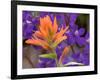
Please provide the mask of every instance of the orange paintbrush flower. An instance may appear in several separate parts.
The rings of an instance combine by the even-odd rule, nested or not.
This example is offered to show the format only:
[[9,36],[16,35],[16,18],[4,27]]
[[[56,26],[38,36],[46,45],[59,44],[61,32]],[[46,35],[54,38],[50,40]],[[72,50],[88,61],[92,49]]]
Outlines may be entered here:
[[58,32],[57,33],[58,27],[57,21],[55,16],[53,24],[49,16],[48,15],[42,18],[40,18],[40,22],[39,29],[37,32],[36,30],[32,37],[32,39],[26,40],[26,43],[29,44],[35,45],[42,46],[44,49],[49,50],[56,47],[56,46],[64,40],[67,39],[67,35],[66,37],[64,34],[68,28],[68,25],[64,30],[62,26],[61,30]]
[[65,47],[63,51],[61,57],[60,55],[59,64],[63,64],[61,63],[63,62],[65,55],[66,57],[70,49],[70,47],[66,46],[68,47]]

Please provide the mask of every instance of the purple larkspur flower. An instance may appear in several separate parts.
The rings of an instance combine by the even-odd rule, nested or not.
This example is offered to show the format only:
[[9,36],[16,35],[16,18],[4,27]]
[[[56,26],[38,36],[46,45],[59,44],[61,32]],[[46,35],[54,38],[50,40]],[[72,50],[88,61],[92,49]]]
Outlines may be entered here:
[[[70,31],[66,33],[68,37],[67,42],[69,45],[78,44],[80,47],[86,44],[86,38],[83,36],[85,32],[85,29],[83,28],[77,29],[79,28],[73,28],[73,30],[68,30]],[[76,27],[78,26],[73,26]]]
[[81,47],[81,46],[85,46],[89,41],[89,33],[87,32],[85,36],[81,36],[84,35],[85,31],[85,29],[84,28],[80,28],[78,31],[75,39],[76,39],[76,43]]
[[77,18],[79,15],[80,14],[71,13],[66,15],[69,15],[69,24],[72,28],[73,27],[75,23]]
[[77,18],[79,14],[70,13],[72,14],[68,14],[69,18],[69,30],[70,28],[69,32],[66,33],[68,37],[67,42],[69,45],[78,44],[81,48],[81,46],[85,45],[86,41],[85,37],[83,36],[85,32],[85,29],[83,28],[77,29],[79,28],[77,24],[75,23]]
[[66,27],[65,16],[63,13],[60,13],[56,14],[56,15],[59,26],[60,27],[64,26],[63,27],[65,28]]
[[32,34],[34,30],[37,30],[37,28],[35,24],[39,22],[37,18],[33,18],[32,13],[31,11],[23,11],[23,15],[22,13],[23,19],[23,39],[27,39],[31,38]]
[[[67,40],[68,42],[67,43],[69,43],[70,45],[72,44],[73,46],[74,44],[78,44],[81,47],[84,46],[84,48],[82,52],[74,53],[74,52],[72,54],[71,60],[73,59],[73,61],[75,61],[84,64],[84,65],[89,65],[89,47],[90,45],[89,45],[89,33],[87,32],[87,34],[85,36],[83,36],[85,32],[85,29],[81,28],[80,29],[75,31],[75,34],[71,33],[68,35],[69,37],[68,40]],[[65,59],[65,63],[66,61],[68,62],[69,58],[67,59],[67,58]],[[69,40],[69,41],[68,40]],[[80,50],[79,50],[80,51]]]
[[24,24],[23,25],[23,39],[27,39],[31,38],[33,31],[35,27],[35,26],[31,24],[26,23]]
[[27,20],[30,21],[32,20],[32,16],[31,11],[23,11],[22,16],[23,14],[23,22],[26,22]]
[[81,63],[85,65],[89,65],[89,53],[85,51],[82,52],[73,54],[71,55],[73,56],[71,56],[75,62]]
[[90,53],[89,55],[90,51],[90,46],[88,38],[89,40],[89,36],[88,32],[85,36],[85,41],[84,42],[85,44],[83,50],[77,53],[72,54],[73,59],[77,61],[78,62],[83,63],[85,65],[89,65],[89,60],[90,56],[89,58]]
[[[77,41],[78,45],[83,46],[84,44],[84,47],[82,51],[80,50],[79,49],[78,54],[77,52],[72,54],[73,59],[77,62],[83,63],[85,65],[89,65],[89,55],[90,51],[89,53],[90,49],[89,38],[89,34],[88,31],[84,37],[80,37],[79,34],[77,38],[76,36],[76,43]],[[82,33],[83,33],[83,32],[82,31]]]
[[[68,37],[66,41],[64,41],[60,44],[58,46],[56,51],[58,56],[58,60],[61,55],[62,51],[64,47],[69,45],[73,46],[74,44],[78,44],[80,47],[85,46],[83,52],[79,53],[81,52],[75,53],[72,52],[72,56],[70,55],[66,57],[65,58],[63,64],[67,63],[71,61],[75,61],[74,60],[78,62],[80,62],[86,65],[90,64],[89,63],[89,43],[87,43],[89,40],[89,35],[88,31],[87,33],[84,37],[85,31],[85,29],[83,28],[79,28],[79,26],[75,24],[75,22],[78,16],[78,14],[70,14],[69,17],[70,15],[69,26],[70,27],[69,31],[66,32],[67,37]],[[58,19],[62,18],[60,17],[62,16],[58,16]]]
[[79,30],[78,29],[78,25],[75,24],[76,20],[78,16],[78,14],[70,13],[68,14],[66,14],[68,18],[69,24],[68,22],[69,26],[69,31],[66,32],[67,37],[68,35],[67,44],[71,45],[75,44],[75,31]]
[[[66,32],[67,38],[68,39],[62,42],[57,46],[56,51],[58,59],[58,61],[60,57],[64,48],[67,46],[73,46],[77,44],[80,47],[84,47],[82,52],[81,53],[80,49],[78,53],[76,49],[75,54],[73,51],[71,54],[69,53],[70,55],[64,57],[64,59],[62,63],[65,64],[71,61],[75,61],[74,60],[77,62],[83,63],[84,65],[88,65],[89,63],[89,45],[90,47],[89,42],[89,32],[87,32],[87,34],[84,28],[78,28],[80,27],[76,24],[76,20],[79,14],[69,13],[65,15],[64,13],[60,13],[46,12],[39,12],[39,16],[38,17],[34,17],[32,16],[32,12],[28,11],[24,11],[23,14],[23,35],[24,39],[28,39],[31,38],[32,34],[34,30],[37,30],[37,23],[39,26],[39,18],[41,17],[45,17],[47,15],[50,17],[52,22],[54,22],[54,18],[56,15],[58,26],[58,31],[60,31],[62,26],[65,27],[66,27],[66,24],[70,25],[69,26],[69,30]],[[51,67],[55,67],[56,65],[55,60],[51,59],[44,58],[40,58],[40,60],[37,66],[39,68]],[[86,33],[86,35],[84,34]]]

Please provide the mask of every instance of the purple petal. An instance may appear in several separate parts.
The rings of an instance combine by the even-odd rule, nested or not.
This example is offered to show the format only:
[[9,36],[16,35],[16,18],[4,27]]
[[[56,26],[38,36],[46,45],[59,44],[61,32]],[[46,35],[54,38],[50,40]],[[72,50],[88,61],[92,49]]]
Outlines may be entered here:
[[70,13],[70,25],[76,24],[75,23],[75,22],[78,16],[78,14],[72,13]]
[[80,28],[78,31],[80,36],[81,36],[85,33],[85,29],[84,28]]
[[89,37],[89,32],[87,32],[85,36],[86,39],[90,38]]
[[47,13],[49,12],[40,12],[40,17],[44,17],[49,14]]
[[31,11],[23,11],[23,15],[22,13],[23,17],[23,21],[27,21],[25,20],[31,21],[32,20],[32,16]]
[[76,37],[76,41],[77,43],[80,47],[86,44],[86,41],[84,37]]

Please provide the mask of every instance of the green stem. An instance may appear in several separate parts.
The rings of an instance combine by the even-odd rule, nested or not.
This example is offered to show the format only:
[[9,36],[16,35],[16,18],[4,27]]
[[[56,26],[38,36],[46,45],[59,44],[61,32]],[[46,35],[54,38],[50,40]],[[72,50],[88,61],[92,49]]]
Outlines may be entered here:
[[56,52],[53,48],[52,52],[56,55],[55,62],[56,60],[56,66],[59,67],[60,65],[59,66],[59,61],[58,61]]

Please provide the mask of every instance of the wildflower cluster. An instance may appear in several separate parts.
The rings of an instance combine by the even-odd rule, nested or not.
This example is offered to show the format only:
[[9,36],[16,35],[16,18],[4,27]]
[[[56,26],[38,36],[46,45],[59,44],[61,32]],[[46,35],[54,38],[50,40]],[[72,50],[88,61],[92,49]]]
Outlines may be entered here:
[[80,14],[70,13],[59,13],[43,12],[39,12],[38,16],[37,16],[34,14],[32,14],[36,12],[24,11],[23,12],[23,40],[25,40],[25,43],[29,45],[28,46],[32,45],[37,51],[38,53],[38,48],[45,51],[45,53],[41,53],[37,56],[39,57],[38,62],[36,66],[37,67],[55,67],[66,66],[70,66],[89,65],[89,30],[83,27],[80,27],[81,25],[76,24],[78,17],[79,19]]

